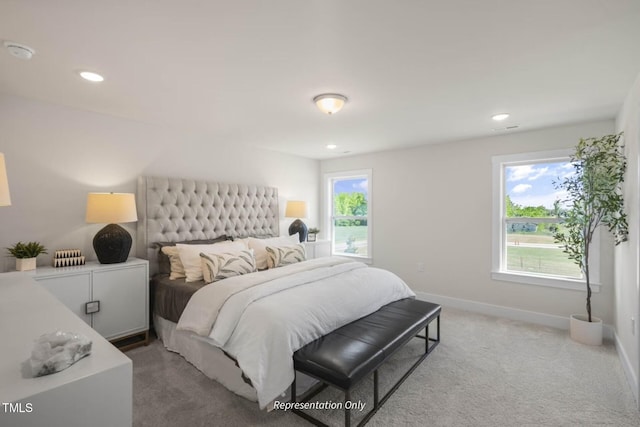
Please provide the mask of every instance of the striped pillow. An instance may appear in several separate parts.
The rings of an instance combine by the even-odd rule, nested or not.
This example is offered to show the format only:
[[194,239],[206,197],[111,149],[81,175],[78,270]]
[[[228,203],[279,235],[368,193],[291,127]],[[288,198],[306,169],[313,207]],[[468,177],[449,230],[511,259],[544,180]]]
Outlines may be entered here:
[[305,247],[301,242],[296,245],[275,247],[267,246],[266,249],[268,257],[267,260],[268,268],[274,268],[283,266],[303,261],[306,259]]
[[248,249],[236,252],[222,253],[200,253],[203,277],[206,284],[211,283],[231,277],[249,273],[256,271],[256,265],[253,250]]

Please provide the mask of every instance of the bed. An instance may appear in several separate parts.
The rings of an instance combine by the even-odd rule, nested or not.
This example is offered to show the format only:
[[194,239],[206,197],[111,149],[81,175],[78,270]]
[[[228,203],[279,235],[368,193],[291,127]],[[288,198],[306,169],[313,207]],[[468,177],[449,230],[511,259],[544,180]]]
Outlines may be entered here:
[[[392,273],[339,257],[304,260],[304,247],[292,237],[279,237],[279,214],[278,191],[274,187],[220,183],[161,177],[139,177],[137,203],[139,219],[137,233],[137,255],[150,261],[153,327],[167,349],[178,353],[204,373],[238,395],[257,402],[261,408],[268,408],[273,400],[285,396],[294,377],[292,356],[295,351],[310,342],[350,322],[373,312],[388,303],[415,295],[404,282]],[[164,260],[163,254],[177,251],[183,256],[186,278],[174,278],[174,256]],[[298,378],[298,390],[301,394],[311,383],[310,379]],[[247,270],[247,274],[234,273],[225,275],[231,264]],[[198,280],[198,274],[204,275],[204,280]]]

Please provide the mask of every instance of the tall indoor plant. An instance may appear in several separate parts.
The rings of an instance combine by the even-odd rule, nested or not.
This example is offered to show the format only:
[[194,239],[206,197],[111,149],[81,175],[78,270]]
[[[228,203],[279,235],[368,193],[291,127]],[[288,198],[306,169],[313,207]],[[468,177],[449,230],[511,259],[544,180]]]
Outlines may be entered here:
[[[622,133],[595,138],[580,139],[571,158],[574,169],[574,173],[555,183],[557,189],[566,191],[567,197],[564,201],[566,208],[561,210],[560,214],[563,218],[564,230],[560,229],[554,236],[555,241],[561,244],[570,259],[580,267],[584,275],[587,291],[586,306],[587,316],[572,315],[571,320],[571,336],[576,340],[589,344],[599,345],[602,341],[602,321],[592,316],[591,301],[592,292],[591,287],[590,251],[595,233],[600,225],[605,225],[614,237],[616,246],[627,239],[628,229],[621,186],[623,182],[627,164],[623,145],[620,141]],[[592,326],[580,325],[581,320],[585,323],[597,323],[599,327],[599,338],[597,331],[590,337],[580,337],[576,327],[594,328]]]

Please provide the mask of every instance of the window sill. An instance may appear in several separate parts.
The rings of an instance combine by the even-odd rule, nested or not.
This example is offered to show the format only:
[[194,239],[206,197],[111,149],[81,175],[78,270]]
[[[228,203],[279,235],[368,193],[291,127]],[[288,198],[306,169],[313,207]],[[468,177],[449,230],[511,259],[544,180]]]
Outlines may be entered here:
[[[499,272],[493,271],[491,274],[492,279],[502,281],[556,288],[580,291],[586,291],[586,285],[584,281],[575,279],[564,279],[541,276],[528,275],[524,274],[519,274],[511,272]],[[592,292],[596,293],[600,292],[601,285],[598,283],[592,283],[591,286]]]
[[373,263],[373,262],[372,258],[368,257],[361,256],[348,254],[346,253],[334,253],[331,255],[336,256],[343,257],[352,259],[354,261],[359,261],[369,265]]

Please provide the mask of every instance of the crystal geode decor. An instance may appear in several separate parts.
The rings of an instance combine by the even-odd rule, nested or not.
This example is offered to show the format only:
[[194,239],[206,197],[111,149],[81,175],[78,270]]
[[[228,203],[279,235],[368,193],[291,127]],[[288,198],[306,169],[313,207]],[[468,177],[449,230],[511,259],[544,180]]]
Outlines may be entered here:
[[30,360],[32,372],[35,377],[47,375],[61,371],[67,368],[82,358],[91,354],[92,343],[86,336],[76,333],[60,331],[56,331],[41,336],[35,341]]

